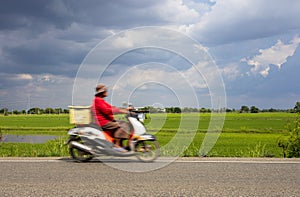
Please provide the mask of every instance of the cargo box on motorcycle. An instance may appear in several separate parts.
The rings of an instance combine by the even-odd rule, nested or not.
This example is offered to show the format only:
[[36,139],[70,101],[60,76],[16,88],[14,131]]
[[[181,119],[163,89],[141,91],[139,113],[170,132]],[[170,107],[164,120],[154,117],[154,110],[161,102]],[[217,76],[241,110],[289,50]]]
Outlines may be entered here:
[[92,121],[91,106],[67,106],[69,107],[70,123],[71,124],[82,125],[86,125],[91,123]]

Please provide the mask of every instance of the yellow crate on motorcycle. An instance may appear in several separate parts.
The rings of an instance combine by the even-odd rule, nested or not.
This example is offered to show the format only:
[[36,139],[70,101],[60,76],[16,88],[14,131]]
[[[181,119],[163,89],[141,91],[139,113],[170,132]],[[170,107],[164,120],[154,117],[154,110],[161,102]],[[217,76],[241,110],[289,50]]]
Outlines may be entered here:
[[92,121],[91,106],[67,106],[69,107],[70,123],[71,124],[90,124]]

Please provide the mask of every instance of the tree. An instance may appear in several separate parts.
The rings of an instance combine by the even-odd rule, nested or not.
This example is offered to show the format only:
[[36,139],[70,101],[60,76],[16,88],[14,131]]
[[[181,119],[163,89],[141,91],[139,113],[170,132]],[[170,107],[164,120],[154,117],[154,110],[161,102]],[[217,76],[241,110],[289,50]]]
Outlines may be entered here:
[[257,107],[253,106],[251,106],[250,111],[252,113],[258,113],[259,111],[259,109]]
[[51,108],[46,108],[45,111],[45,113],[50,114],[54,113],[54,110]]
[[11,113],[15,114],[19,114],[21,113],[17,110],[13,110],[13,112]]
[[4,108],[3,111],[4,116],[8,116],[8,109],[6,108]]
[[177,107],[175,107],[174,110],[173,114],[174,113],[181,113],[181,108]]
[[172,107],[170,108],[165,108],[166,112],[169,113],[181,113],[181,108],[177,107]]
[[273,108],[271,108],[267,111],[270,112],[276,112],[277,110]]
[[201,112],[199,113],[210,113],[211,111],[212,110],[208,109],[202,107],[199,111]]
[[55,114],[59,114],[62,113],[63,109],[62,111],[62,108],[55,108],[54,110]]
[[241,106],[240,113],[248,113],[249,111],[249,107],[245,106]]
[[300,111],[300,102],[296,102],[294,109],[295,112],[299,113]]
[[32,108],[28,110],[28,114],[41,114],[41,113],[43,110],[39,108],[35,107],[37,108]]
[[198,112],[200,111],[196,108],[186,107],[185,106],[182,110],[183,113],[190,113],[194,112]]
[[173,113],[173,107],[169,107],[171,108],[165,108],[166,113]]

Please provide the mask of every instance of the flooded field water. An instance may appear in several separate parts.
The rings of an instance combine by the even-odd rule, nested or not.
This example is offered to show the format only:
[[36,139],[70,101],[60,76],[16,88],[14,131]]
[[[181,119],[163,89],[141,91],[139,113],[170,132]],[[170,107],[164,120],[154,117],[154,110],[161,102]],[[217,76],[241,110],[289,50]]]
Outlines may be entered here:
[[53,140],[58,138],[58,136],[46,135],[2,135],[2,138],[0,138],[0,142],[5,142],[24,143],[32,143],[39,144],[44,143],[50,140]]

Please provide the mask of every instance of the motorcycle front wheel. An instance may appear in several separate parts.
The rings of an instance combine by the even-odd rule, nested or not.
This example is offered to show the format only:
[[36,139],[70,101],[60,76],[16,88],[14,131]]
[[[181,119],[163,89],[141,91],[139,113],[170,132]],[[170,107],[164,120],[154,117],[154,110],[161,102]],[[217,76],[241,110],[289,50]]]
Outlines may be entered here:
[[160,147],[158,142],[156,141],[138,141],[135,146],[136,157],[141,161],[146,162],[151,162],[155,160],[160,154]]
[[70,145],[69,148],[69,152],[72,158],[73,159],[80,162],[86,162],[92,160],[94,156],[91,154],[85,151],[79,149]]

